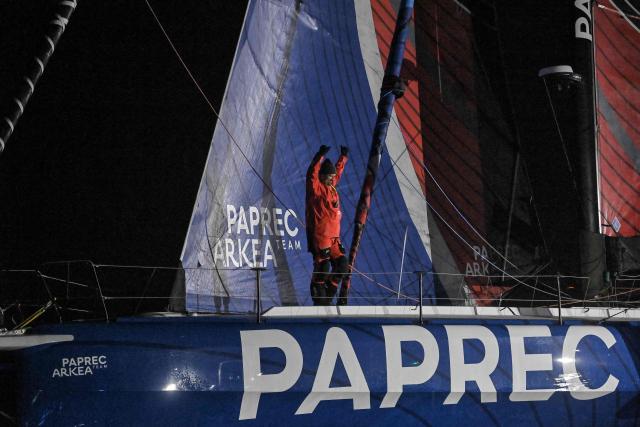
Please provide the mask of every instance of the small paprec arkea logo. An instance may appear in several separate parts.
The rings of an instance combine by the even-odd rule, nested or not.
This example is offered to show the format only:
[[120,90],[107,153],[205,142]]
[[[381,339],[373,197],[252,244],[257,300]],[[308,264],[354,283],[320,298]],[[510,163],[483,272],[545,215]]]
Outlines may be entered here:
[[95,370],[104,369],[108,367],[106,355],[93,355],[91,356],[81,356],[65,358],[62,358],[59,367],[54,369],[52,373],[52,378],[61,377],[70,377],[92,375]]

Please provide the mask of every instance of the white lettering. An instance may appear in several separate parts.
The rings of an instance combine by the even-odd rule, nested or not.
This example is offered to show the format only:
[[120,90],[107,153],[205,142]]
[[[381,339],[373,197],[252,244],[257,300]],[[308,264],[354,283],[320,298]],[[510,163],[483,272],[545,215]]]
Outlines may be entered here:
[[284,236],[284,230],[281,228],[283,224],[283,220],[281,216],[282,214],[282,209],[276,207],[273,211],[274,233],[279,236]]
[[[240,409],[239,420],[252,419],[256,418],[261,393],[274,393],[286,391],[296,383],[302,371],[303,363],[303,355],[300,346],[293,336],[283,330],[257,330],[253,331],[240,331],[243,366],[243,375],[244,391]],[[278,348],[285,354],[285,364],[283,370],[276,374],[262,374],[260,355],[260,348]]]
[[[381,403],[380,408],[391,408],[395,407],[403,391],[403,385],[420,384],[429,380],[436,371],[439,360],[439,351],[437,343],[432,334],[423,327],[412,325],[401,325],[397,326],[382,326],[385,340],[387,379],[387,391]],[[402,366],[402,342],[413,341],[418,343],[422,346],[424,353],[424,359],[414,366]]]
[[591,18],[591,13],[590,4],[591,0],[575,0],[574,2],[574,6],[583,12],[590,18]]
[[[323,349],[317,371],[311,391],[296,411],[296,415],[312,413],[321,401],[351,399],[353,403],[353,410],[370,409],[370,394],[367,382],[352,345],[346,333],[338,327],[332,327],[327,332]],[[351,386],[329,388],[338,356],[341,358],[349,381]]]
[[[490,376],[497,366],[499,355],[499,349],[497,339],[489,329],[483,326],[473,325],[445,325],[449,343],[449,351],[451,375],[451,387],[450,392],[443,404],[457,404],[466,391],[465,382],[470,381],[475,382],[480,390],[481,402],[497,402],[496,390]],[[464,340],[480,340],[484,347],[485,353],[483,360],[477,363],[465,364],[464,359]]]
[[473,267],[474,275],[479,276],[481,275],[480,264],[478,262],[474,262],[473,265]]
[[235,260],[234,255],[234,242],[232,239],[226,238],[225,241],[226,262],[226,266],[230,267],[232,264],[236,267],[239,267],[239,263]]
[[238,234],[242,231],[246,232],[244,233],[249,233],[249,228],[247,222],[246,215],[243,207],[241,205],[239,213],[238,214],[238,221],[236,233]]
[[241,245],[241,241],[242,240],[238,239],[239,254],[240,262],[240,267],[242,267],[243,259],[244,259],[246,265],[250,267],[252,267],[251,261],[247,258],[246,251],[247,248],[250,242],[250,240],[246,239],[244,245]]
[[604,327],[598,326],[569,326],[563,345],[562,355],[564,378],[571,396],[578,400],[589,400],[598,398],[614,392],[618,386],[619,380],[614,376],[610,374],[604,384],[598,388],[590,388],[581,380],[581,376],[577,371],[576,364],[576,360],[578,353],[577,347],[582,339],[590,335],[598,337],[610,349],[616,342],[615,338],[610,331]]
[[509,333],[511,346],[513,390],[509,397],[510,400],[515,402],[530,401],[541,401],[548,400],[555,391],[554,389],[537,389],[531,390],[527,389],[526,378],[527,372],[536,371],[549,371],[553,369],[553,362],[551,354],[527,354],[525,351],[524,339],[538,337],[551,337],[549,327],[545,326],[532,326],[506,326]]
[[93,375],[93,370],[105,368],[107,367],[107,358],[103,355],[99,356],[95,355],[93,356],[80,356],[69,358],[61,358],[61,368],[55,368],[52,373],[52,378]]
[[232,227],[235,223],[237,219],[237,213],[234,205],[227,205],[227,233],[231,233]]
[[471,266],[471,263],[468,262],[466,265],[466,268],[465,275],[469,276],[473,276],[474,275],[473,270]]
[[284,223],[287,234],[291,237],[295,237],[298,233],[299,229],[296,225],[295,228],[291,228],[289,224],[289,219],[292,215],[297,221],[297,216],[293,210],[289,209],[285,212],[284,221]]
[[253,236],[255,228],[255,227],[259,225],[259,219],[260,217],[258,208],[254,206],[250,206],[249,209],[249,214],[250,232]]
[[591,0],[575,0],[574,5],[577,9],[584,13],[587,17],[582,16],[576,19],[575,24],[575,38],[581,38],[586,39],[590,41],[592,40],[592,35],[590,30],[591,10]]
[[262,229],[263,233],[269,235],[273,234],[270,223],[271,223],[271,214],[268,208],[261,208],[262,216],[261,214],[262,225]]
[[274,254],[273,249],[269,240],[267,240],[265,244],[264,253],[263,267],[264,266],[266,266],[268,261],[272,260],[275,268],[276,267],[277,269],[277,262],[274,256]]
[[588,19],[584,17],[579,17],[575,22],[575,38],[581,38],[586,39],[592,41],[592,36],[590,32],[590,25]]
[[263,265],[258,265],[256,258],[259,258],[260,254],[260,249],[259,251],[258,244],[261,242],[257,239],[251,239],[252,251],[253,256],[252,258],[254,267],[259,267],[257,266],[266,267]]

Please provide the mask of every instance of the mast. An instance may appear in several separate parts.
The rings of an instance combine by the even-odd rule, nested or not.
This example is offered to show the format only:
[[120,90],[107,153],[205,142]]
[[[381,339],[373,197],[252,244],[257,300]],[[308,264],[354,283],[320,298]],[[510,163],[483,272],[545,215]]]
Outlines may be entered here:
[[578,275],[588,281],[571,279],[566,283],[567,289],[576,289],[575,297],[589,297],[599,292],[603,286],[604,264],[605,259],[604,240],[600,228],[598,178],[595,90],[593,0],[575,1],[572,14],[574,20],[571,49],[566,58],[573,65],[552,66],[541,69],[538,75],[543,79],[546,91],[561,141],[561,146],[567,162],[577,205],[575,230],[577,241],[577,262],[558,266],[558,272]]
[[3,118],[0,122],[0,155],[4,150],[5,146],[34,91],[36,85],[42,75],[49,60],[54,51],[56,46],[66,27],[71,16],[77,5],[77,0],[58,0],[55,10],[54,18],[49,21],[49,28],[43,40],[41,51],[33,57],[33,62],[30,69],[24,76],[13,100],[11,108],[7,112],[3,114]]
[[353,268],[366,222],[371,203],[377,173],[381,158],[382,149],[387,133],[395,101],[401,93],[395,90],[400,79],[400,74],[404,57],[405,43],[409,33],[409,25],[412,17],[414,0],[402,0],[399,10],[389,55],[386,66],[380,98],[378,105],[378,113],[372,139],[371,148],[364,181],[356,208],[355,225],[349,255],[348,274],[343,280],[338,300],[338,305],[346,305],[350,283],[350,274]]
[[[576,164],[579,165],[578,179],[582,218],[581,230],[579,235],[580,251],[580,275],[588,278],[589,281],[580,296],[589,297],[600,292],[604,285],[603,280],[605,264],[604,238],[601,233],[599,207],[597,130],[596,121],[597,114],[596,105],[596,89],[594,44],[595,42],[594,7],[596,3],[594,0],[583,2],[583,7],[576,7],[577,21],[575,32],[576,49],[575,64],[579,73],[583,75],[583,81],[578,86],[575,106],[577,115],[576,156]],[[588,31],[582,31],[586,27]]]

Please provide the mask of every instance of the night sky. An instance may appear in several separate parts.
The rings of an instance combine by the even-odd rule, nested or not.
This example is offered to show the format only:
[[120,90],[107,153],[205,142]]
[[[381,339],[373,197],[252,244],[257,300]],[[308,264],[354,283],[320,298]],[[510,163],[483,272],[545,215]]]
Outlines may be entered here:
[[[176,266],[179,257],[216,120],[213,114],[176,58],[143,0],[81,0],[0,159],[0,265],[4,267],[35,267],[44,261],[86,259],[99,263]],[[214,106],[219,108],[246,7],[246,1],[186,0],[150,0],[174,43]],[[0,0],[0,105],[4,110],[14,95],[16,83],[29,69],[34,53],[41,44],[56,1],[46,0]]]

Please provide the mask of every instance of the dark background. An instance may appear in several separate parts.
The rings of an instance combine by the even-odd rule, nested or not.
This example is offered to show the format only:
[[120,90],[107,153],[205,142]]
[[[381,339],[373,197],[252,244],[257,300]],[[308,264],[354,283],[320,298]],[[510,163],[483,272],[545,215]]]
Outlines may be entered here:
[[[45,261],[87,259],[100,263],[173,266],[177,264],[216,121],[215,117],[179,62],[143,0],[80,0],[63,35],[0,160],[0,267],[34,267]],[[167,32],[214,106],[218,108],[221,102],[246,7],[246,1],[186,0],[150,0]],[[42,44],[57,2],[50,0],[0,0],[0,104],[3,116],[15,94],[17,85],[33,64],[33,57]]]

